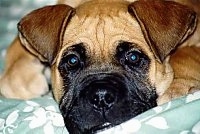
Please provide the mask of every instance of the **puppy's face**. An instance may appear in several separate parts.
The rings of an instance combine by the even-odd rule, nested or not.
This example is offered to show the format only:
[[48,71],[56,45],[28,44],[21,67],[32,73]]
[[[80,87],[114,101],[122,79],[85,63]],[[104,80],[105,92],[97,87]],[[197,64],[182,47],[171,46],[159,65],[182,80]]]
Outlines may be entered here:
[[[166,57],[176,45],[190,34],[194,26],[189,26],[194,23],[194,17],[191,17],[193,12],[189,10],[184,9],[180,11],[180,16],[172,15],[167,24],[163,19],[164,12],[156,13],[154,8],[161,8],[166,5],[169,7],[178,5],[174,3],[165,4],[158,2],[151,4],[151,2],[136,2],[132,4],[125,2],[101,2],[94,1],[84,4],[77,8],[75,14],[71,15],[71,8],[62,6],[63,10],[61,13],[60,7],[54,7],[55,14],[51,12],[48,16],[48,23],[52,15],[54,21],[58,13],[62,14],[57,23],[62,23],[52,32],[59,37],[51,36],[46,36],[51,39],[46,50],[42,48],[47,46],[37,45],[42,42],[36,38],[37,34],[33,36],[34,30],[30,33],[25,29],[28,23],[30,26],[31,21],[27,18],[21,21],[19,28],[21,32],[21,40],[26,47],[33,53],[37,55],[43,61],[47,61],[51,64],[52,74],[52,81],[55,99],[59,102],[60,109],[65,121],[66,126],[71,133],[91,133],[109,126],[113,126],[121,123],[155,106],[157,97],[160,93],[166,89],[172,79],[172,74],[169,73],[170,68],[165,60]],[[49,34],[49,30],[55,25],[55,22],[45,30],[40,30],[44,33]],[[177,21],[185,22],[181,26],[177,25]],[[148,13],[143,13],[146,9],[150,9]],[[171,31],[179,33],[177,36]],[[38,27],[37,22],[32,23]],[[160,27],[161,22],[166,23]],[[50,11],[48,6],[45,10]]]
[[[60,108],[65,120],[67,127],[73,132],[77,131],[88,132],[100,129],[109,125],[115,125],[127,120],[136,115],[156,106],[156,94],[155,87],[153,86],[149,77],[153,58],[153,56],[149,51],[150,49],[146,43],[140,27],[136,20],[132,18],[130,14],[123,11],[124,5],[120,5],[120,8],[113,4],[113,7],[109,6],[112,10],[107,10],[102,14],[100,7],[95,7],[90,11],[78,9],[76,14],[72,19],[66,30],[64,40],[64,45],[57,61],[57,70],[60,75],[59,77],[63,87],[61,99],[59,96],[60,104]],[[105,9],[107,5],[102,4]],[[85,14],[78,14],[80,12]]]

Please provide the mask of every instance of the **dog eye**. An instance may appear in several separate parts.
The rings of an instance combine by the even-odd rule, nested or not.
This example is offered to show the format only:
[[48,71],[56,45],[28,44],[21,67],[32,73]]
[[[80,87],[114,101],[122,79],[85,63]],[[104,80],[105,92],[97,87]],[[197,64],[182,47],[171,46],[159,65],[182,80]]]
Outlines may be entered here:
[[71,67],[78,65],[79,61],[79,58],[75,55],[71,54],[73,55],[70,55],[66,58],[68,58],[67,61],[68,66],[72,66]]
[[70,73],[74,73],[81,69],[85,66],[86,60],[86,54],[85,50],[86,51],[82,43],[77,44],[73,45],[65,50],[61,57],[61,58],[58,68],[61,74],[65,74],[65,75]]
[[130,51],[132,52],[128,52],[125,57],[126,58],[126,62],[129,64],[136,66],[140,64],[141,58],[141,53],[137,51]]
[[135,51],[127,53],[126,58],[126,59],[129,63],[133,64],[137,63],[140,59],[140,57],[139,52]]
[[80,62],[79,57],[74,54],[71,54],[66,57],[66,62],[69,68],[70,67],[74,67],[78,65],[79,65]]
[[64,56],[62,60],[62,66],[66,69],[70,71],[73,70],[75,70],[81,67],[81,63],[80,58],[77,54],[71,54]]

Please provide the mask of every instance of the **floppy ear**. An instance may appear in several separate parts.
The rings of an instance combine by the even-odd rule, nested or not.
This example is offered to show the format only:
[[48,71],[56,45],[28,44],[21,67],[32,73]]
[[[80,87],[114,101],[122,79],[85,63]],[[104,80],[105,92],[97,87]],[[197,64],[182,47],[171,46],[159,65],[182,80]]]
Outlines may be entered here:
[[139,0],[129,5],[129,13],[134,16],[137,20],[141,27],[146,40],[150,46],[157,59],[161,62],[169,55],[172,50],[173,50],[180,44],[190,35],[193,33],[196,27],[196,22],[197,20],[196,13],[187,7],[177,3],[171,1],[155,0]]
[[65,29],[69,20],[72,15],[73,9],[70,7],[66,5],[56,5],[52,6],[47,6],[33,11],[29,14],[22,18],[20,22],[18,23],[18,27],[20,39],[23,45],[31,52],[35,55],[42,61],[51,64],[56,56],[56,52],[57,52],[62,43]]

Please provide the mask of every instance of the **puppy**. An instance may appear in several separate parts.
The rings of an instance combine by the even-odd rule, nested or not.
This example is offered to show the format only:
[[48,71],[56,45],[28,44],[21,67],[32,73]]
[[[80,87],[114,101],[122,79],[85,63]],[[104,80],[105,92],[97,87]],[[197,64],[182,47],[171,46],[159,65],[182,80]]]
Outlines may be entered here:
[[[35,10],[21,19],[18,25],[19,35],[8,50],[5,69],[1,82],[1,94],[7,97],[27,99],[39,96],[48,91],[48,85],[43,74],[44,66],[42,63],[48,64],[51,70],[51,76],[54,96],[59,105],[60,110],[63,116],[66,126],[70,133],[93,133],[101,129],[117,125],[149,109],[172,99],[200,89],[200,38],[198,18],[199,8],[192,9],[172,1],[146,1],[144,0],[132,2],[120,0],[101,0],[87,1],[80,4],[75,4],[73,8],[68,5],[62,5],[49,6]],[[200,5],[197,0],[194,5]],[[188,2],[191,6],[194,3]]]

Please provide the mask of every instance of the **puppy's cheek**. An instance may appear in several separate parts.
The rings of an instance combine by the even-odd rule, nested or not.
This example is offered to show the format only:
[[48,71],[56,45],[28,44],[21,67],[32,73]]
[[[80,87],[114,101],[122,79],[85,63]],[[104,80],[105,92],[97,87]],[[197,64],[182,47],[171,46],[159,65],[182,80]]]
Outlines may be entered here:
[[156,89],[156,91],[158,95],[159,96],[163,95],[163,94],[170,86],[172,82],[174,77],[174,73],[172,68],[170,64],[169,63],[169,58],[167,58],[163,63],[163,64],[160,63],[156,61],[155,64],[154,68],[155,67],[154,69],[151,69],[156,71],[152,71],[155,73],[153,75],[153,72],[151,78],[152,77],[156,78],[153,80],[155,80],[154,84]]
[[63,80],[61,76],[59,71],[58,70],[56,65],[54,65],[53,67],[52,65],[51,72],[52,87],[54,97],[56,98],[54,99],[58,102],[60,102],[61,99],[64,94],[63,84]]

